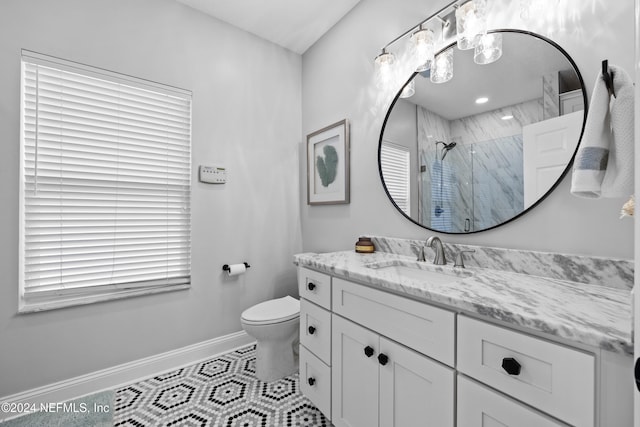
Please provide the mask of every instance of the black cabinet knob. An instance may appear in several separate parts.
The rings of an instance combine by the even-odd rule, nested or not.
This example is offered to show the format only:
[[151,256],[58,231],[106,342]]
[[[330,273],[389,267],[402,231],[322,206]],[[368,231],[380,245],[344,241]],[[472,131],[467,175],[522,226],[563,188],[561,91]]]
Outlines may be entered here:
[[315,378],[311,377],[307,379],[307,381],[310,386],[313,386],[314,385],[316,381]]
[[311,326],[309,326],[308,329],[309,334],[313,335],[315,333],[316,329],[315,327]]
[[313,283],[311,282],[310,281],[307,285],[308,290],[313,291],[316,287],[317,286]]
[[384,366],[385,365],[388,363],[388,356],[382,353],[378,355],[378,360],[380,364]]
[[367,357],[371,357],[374,353],[374,349],[372,347],[368,346],[364,348],[364,353]]
[[521,370],[521,366],[520,363],[515,359],[510,357],[508,358],[503,358],[502,363],[502,368],[510,375],[514,375],[516,376],[520,374]]
[[634,370],[634,374],[636,386],[639,391],[640,391],[640,358],[637,358],[635,363]]

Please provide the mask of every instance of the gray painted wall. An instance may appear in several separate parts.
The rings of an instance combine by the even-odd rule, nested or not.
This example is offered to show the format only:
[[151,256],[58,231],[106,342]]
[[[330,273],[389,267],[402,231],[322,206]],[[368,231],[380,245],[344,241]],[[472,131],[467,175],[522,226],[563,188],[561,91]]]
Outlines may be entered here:
[[[425,238],[435,233],[421,228],[407,221],[388,200],[378,177],[377,162],[377,147],[379,134],[386,111],[396,92],[409,75],[397,75],[396,86],[380,92],[375,85],[373,59],[385,44],[447,3],[442,0],[428,4],[417,0],[405,0],[400,4],[386,0],[364,0],[303,56],[302,118],[304,135],[343,118],[351,120],[351,201],[350,205],[306,206],[306,188],[301,187],[301,204],[304,250],[317,252],[350,249],[359,235],[373,234],[409,238]],[[589,200],[577,198],[569,194],[570,180],[567,176],[554,192],[531,212],[517,220],[497,229],[472,235],[440,235],[448,242],[559,252],[631,259],[633,255],[633,220],[619,220],[619,211],[625,200]],[[527,29],[554,39],[575,59],[590,95],[602,58],[633,71],[634,43],[634,19],[633,2],[627,1],[609,3],[568,0],[558,4],[557,13],[551,20],[526,24],[519,18],[518,1],[497,0],[492,2],[493,12],[489,27]],[[300,182],[306,180],[306,167],[303,156],[300,163]]]
[[[181,347],[241,330],[240,315],[245,308],[267,299],[297,293],[292,255],[301,250],[298,175],[298,151],[301,133],[301,60],[300,56],[170,0],[6,0],[0,7],[0,173],[2,179],[0,217],[0,397]],[[193,90],[192,286],[189,290],[32,314],[17,315],[18,280],[19,85],[21,48]],[[222,164],[228,168],[228,184],[215,186],[197,183],[198,164]],[[221,274],[222,264],[247,261],[252,265],[247,274],[230,280]]]

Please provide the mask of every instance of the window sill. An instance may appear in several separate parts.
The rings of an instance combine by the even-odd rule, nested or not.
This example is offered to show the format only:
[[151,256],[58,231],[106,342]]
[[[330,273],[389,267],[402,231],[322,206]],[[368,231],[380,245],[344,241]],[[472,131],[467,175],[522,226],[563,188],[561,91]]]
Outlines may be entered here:
[[63,308],[90,304],[139,296],[190,289],[190,284],[180,284],[178,285],[158,286],[149,288],[121,291],[111,291],[107,293],[88,295],[77,297],[59,298],[36,301],[26,301],[20,298],[18,313],[29,313],[53,310]]

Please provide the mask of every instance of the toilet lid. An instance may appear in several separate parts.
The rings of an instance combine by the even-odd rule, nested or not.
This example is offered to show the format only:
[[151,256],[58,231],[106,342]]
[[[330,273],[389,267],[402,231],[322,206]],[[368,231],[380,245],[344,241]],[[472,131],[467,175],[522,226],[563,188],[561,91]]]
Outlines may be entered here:
[[249,308],[243,312],[241,317],[245,321],[253,323],[274,323],[283,322],[299,316],[300,308],[300,304],[298,300],[290,296],[271,300],[260,303]]

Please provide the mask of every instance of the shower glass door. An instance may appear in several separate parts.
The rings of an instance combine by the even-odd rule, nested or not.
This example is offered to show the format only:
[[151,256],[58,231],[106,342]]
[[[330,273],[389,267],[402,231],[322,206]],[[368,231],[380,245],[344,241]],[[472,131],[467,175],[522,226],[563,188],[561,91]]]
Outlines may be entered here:
[[467,232],[484,229],[513,217],[524,209],[524,191],[522,167],[513,167],[513,165],[522,165],[522,135],[515,135],[471,144],[458,144],[452,149],[448,150],[443,159],[443,149],[438,146],[420,150],[420,162],[421,166],[419,184],[421,194],[420,221],[434,229],[452,233]]

